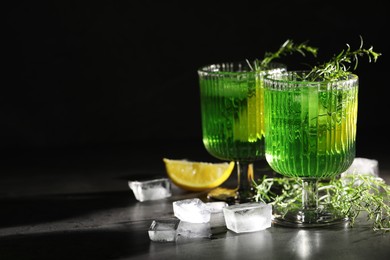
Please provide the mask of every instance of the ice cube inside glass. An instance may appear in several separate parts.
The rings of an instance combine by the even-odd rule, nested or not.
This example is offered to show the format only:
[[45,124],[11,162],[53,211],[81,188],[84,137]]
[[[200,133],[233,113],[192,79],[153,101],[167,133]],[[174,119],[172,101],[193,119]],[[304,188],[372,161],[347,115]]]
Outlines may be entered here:
[[136,199],[141,202],[151,200],[157,200],[169,197],[171,196],[171,181],[167,178],[160,178],[158,179],[149,180],[143,181],[129,181],[128,184],[130,188],[133,192]]
[[252,232],[263,230],[267,228],[271,227],[272,219],[272,205],[259,202],[246,202],[248,203],[237,204],[233,205],[223,208],[224,215],[227,228],[237,233]]

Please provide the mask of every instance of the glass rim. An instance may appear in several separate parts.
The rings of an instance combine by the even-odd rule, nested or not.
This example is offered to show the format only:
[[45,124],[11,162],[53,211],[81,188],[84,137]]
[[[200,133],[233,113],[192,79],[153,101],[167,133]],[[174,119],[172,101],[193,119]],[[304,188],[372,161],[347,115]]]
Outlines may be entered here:
[[337,83],[338,84],[347,82],[352,81],[358,81],[359,78],[357,74],[352,73],[352,72],[347,74],[336,80],[322,79],[315,80],[297,79],[283,78],[283,76],[298,75],[302,75],[311,71],[309,70],[293,70],[289,71],[287,70],[277,74],[269,74],[264,76],[264,81],[270,81],[277,82],[280,84],[284,84],[289,83],[287,84],[306,85],[331,84]]
[[[230,61],[213,63],[202,66],[201,67],[197,69],[198,73],[213,75],[234,75],[253,74],[257,74],[260,72],[265,72],[279,69],[283,70],[287,68],[286,64],[279,62],[270,62],[269,65],[271,66],[269,69],[257,71],[252,68],[251,64],[252,66],[255,60],[240,60],[238,61]],[[244,68],[253,69],[251,70],[244,70],[238,71],[230,70],[221,70],[220,68],[224,66],[229,66],[227,65],[234,66],[241,65],[246,67],[242,67]]]

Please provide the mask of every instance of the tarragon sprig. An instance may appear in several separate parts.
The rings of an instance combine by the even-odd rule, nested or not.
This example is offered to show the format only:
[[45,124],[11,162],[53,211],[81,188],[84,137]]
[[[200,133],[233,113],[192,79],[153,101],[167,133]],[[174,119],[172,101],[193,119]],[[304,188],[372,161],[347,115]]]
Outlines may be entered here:
[[300,188],[300,184],[299,179],[295,178],[270,178],[266,176],[263,176],[263,179],[258,183],[255,182],[254,186],[256,190],[255,199],[256,201],[260,201],[264,203],[268,203],[273,204],[280,206],[287,207],[293,203],[299,200],[302,192]]
[[325,200],[337,209],[350,220],[350,225],[353,226],[357,217],[361,212],[365,212],[367,215],[367,220],[373,222],[373,230],[390,231],[390,186],[385,183],[383,179],[371,175],[353,174],[349,174],[340,179],[332,178],[328,185],[320,187],[318,191],[326,191],[326,194],[320,199]]
[[369,62],[376,62],[377,60],[382,54],[374,51],[372,46],[367,49],[363,47],[363,40],[360,35],[360,45],[358,49],[352,51],[349,44],[347,44],[347,48],[341,51],[338,55],[334,55],[329,61],[319,65],[313,67],[307,77],[313,80],[317,79],[328,80],[336,80],[340,78],[344,77],[356,70],[358,66],[359,57],[367,56]]
[[283,56],[290,55],[294,53],[299,53],[303,56],[306,56],[306,53],[310,53],[315,57],[316,57],[318,50],[318,48],[310,46],[307,41],[303,42],[299,44],[294,43],[291,39],[287,39],[280,47],[276,52],[265,52],[264,57],[262,60],[256,59],[254,63],[255,68],[252,68],[252,70],[263,70],[267,68],[270,63],[274,60]]
[[[349,219],[349,224],[352,228],[356,219],[361,213],[367,213],[367,221],[372,222],[374,231],[381,231],[386,232],[390,231],[390,185],[386,184],[384,180],[375,176],[359,174],[351,174],[341,178],[334,177],[325,182],[319,182],[319,191],[322,195],[319,199],[321,203],[325,203],[329,204],[335,209]],[[302,188],[300,178],[289,178],[277,177],[271,178],[266,176],[258,183],[254,182],[256,193],[254,200],[268,203],[277,207],[286,209],[294,207],[294,204],[301,202]]]

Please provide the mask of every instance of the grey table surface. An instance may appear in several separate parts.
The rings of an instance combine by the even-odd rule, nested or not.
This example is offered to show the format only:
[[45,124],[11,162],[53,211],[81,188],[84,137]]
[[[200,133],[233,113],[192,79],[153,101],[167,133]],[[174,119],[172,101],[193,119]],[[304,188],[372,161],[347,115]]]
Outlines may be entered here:
[[[176,200],[198,197],[206,201],[206,192],[192,193],[173,186],[172,196],[163,200],[138,202],[127,184],[127,180],[139,180],[167,176],[161,158],[166,155],[173,157],[173,155],[157,153],[146,158],[142,154],[138,157],[125,153],[114,152],[102,153],[84,152],[77,155],[70,152],[36,154],[32,156],[24,156],[22,161],[15,157],[2,164],[0,178],[0,259],[149,259],[345,259],[390,259],[390,233],[374,232],[371,225],[363,216],[359,217],[354,227],[338,226],[323,228],[303,229],[274,226],[262,231],[237,234],[229,230],[215,234],[211,238],[186,240],[180,242],[164,243],[154,242],[149,239],[148,229],[154,219],[173,216],[172,202]],[[387,155],[383,155],[379,161],[380,176],[390,183],[390,166]]]

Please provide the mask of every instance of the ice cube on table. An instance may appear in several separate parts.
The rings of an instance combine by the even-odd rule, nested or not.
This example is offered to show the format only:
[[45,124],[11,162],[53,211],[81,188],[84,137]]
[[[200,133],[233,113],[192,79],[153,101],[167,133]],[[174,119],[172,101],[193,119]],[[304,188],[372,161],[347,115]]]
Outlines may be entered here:
[[179,243],[181,241],[179,240],[184,240],[196,238],[210,238],[211,234],[210,223],[192,223],[184,221],[180,221],[180,222],[177,228],[176,237],[177,235],[176,239]]
[[209,209],[211,213],[210,218],[210,226],[213,227],[217,227],[226,226],[225,221],[223,210],[223,208],[227,207],[229,205],[225,202],[221,202],[210,202],[206,203],[206,205]]
[[150,240],[158,242],[174,242],[176,239],[176,234],[177,228],[180,222],[180,220],[175,218],[175,219],[153,220],[153,221],[148,231],[149,236]]
[[167,178],[159,178],[161,179],[157,179],[142,181],[129,181],[128,184],[130,188],[133,192],[136,199],[141,202],[151,200],[157,200],[169,197],[171,196],[171,183],[169,179]]
[[202,201],[198,198],[194,198],[192,199],[187,199],[175,201],[173,203],[173,208],[174,216],[175,216],[181,220],[186,222],[193,223],[206,223],[210,221],[210,218],[211,212],[208,206]]
[[236,204],[223,208],[224,215],[227,228],[237,233],[250,232],[258,231],[266,229],[271,227],[272,219],[272,205],[259,202],[246,202],[248,203]]
[[347,177],[345,176],[351,174],[355,174],[372,175],[378,177],[379,175],[378,161],[373,159],[364,158],[356,157],[353,162],[351,166],[344,172],[341,175],[341,177]]

